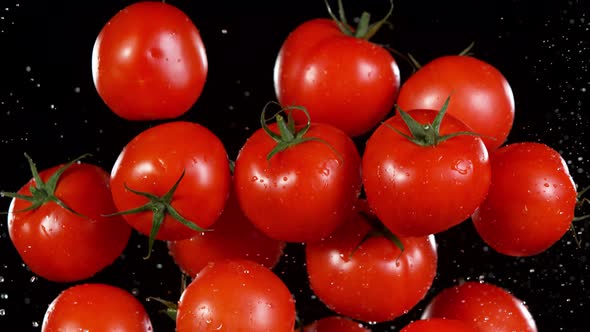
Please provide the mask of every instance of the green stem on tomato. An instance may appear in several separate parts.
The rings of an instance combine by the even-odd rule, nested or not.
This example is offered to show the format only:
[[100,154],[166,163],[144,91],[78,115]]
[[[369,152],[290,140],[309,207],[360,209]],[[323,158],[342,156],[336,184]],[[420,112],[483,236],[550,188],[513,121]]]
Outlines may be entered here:
[[390,4],[389,10],[382,19],[374,23],[370,23],[370,19],[371,15],[367,12],[362,13],[357,27],[353,30],[347,22],[347,21],[342,0],[338,0],[338,8],[339,18],[334,14],[328,0],[324,0],[328,13],[343,34],[361,39],[368,40],[376,34],[383,25],[387,23],[393,12],[394,5],[393,0],[389,0]]
[[[35,184],[30,186],[29,189],[31,195],[25,195],[14,192],[0,192],[0,196],[4,197],[8,197],[25,200],[31,203],[31,205],[21,210],[12,212],[15,213],[25,212],[34,210],[49,202],[53,202],[55,203],[64,209],[80,217],[89,218],[75,211],[55,195],[57,185],[63,173],[74,164],[86,157],[91,156],[91,154],[85,154],[78,157],[57,169],[49,178],[46,183],[42,180],[35,164],[28,154],[24,152],[24,155],[28,162]],[[6,215],[6,212],[1,213]]]
[[185,175],[184,169],[183,171],[178,179],[167,193],[160,197],[146,192],[137,191],[128,187],[125,183],[124,185],[126,189],[134,194],[146,197],[149,201],[145,204],[135,208],[106,215],[104,216],[126,215],[150,211],[152,212],[152,225],[149,236],[148,248],[148,252],[144,259],[148,259],[150,256],[152,251],[153,245],[159,230],[164,221],[166,216],[169,215],[173,218],[187,227],[195,231],[202,232],[209,231],[209,229],[202,228],[193,222],[183,217],[171,204],[173,196],[178,186]]
[[361,246],[365,242],[369,239],[375,237],[384,237],[400,249],[400,253],[398,259],[402,254],[405,248],[401,240],[378,219],[374,216],[368,213],[363,212],[359,212],[366,222],[371,226],[371,231],[370,229],[353,249],[349,255],[349,258],[351,258]]
[[[274,102],[268,102],[265,106],[261,114],[260,122],[263,130],[277,143],[273,149],[268,153],[266,159],[269,160],[275,155],[296,145],[311,141],[316,141],[327,145],[338,157],[342,162],[342,157],[339,152],[334,149],[330,144],[321,138],[304,136],[308,133],[311,126],[311,119],[309,114],[305,108],[301,106],[290,106],[286,108],[281,108],[279,112],[287,110],[287,122],[285,118],[277,112],[272,118],[276,119],[277,126],[279,130],[278,134],[272,131],[267,124],[266,112],[270,104],[277,104]],[[299,110],[305,113],[307,120],[305,125],[299,129],[295,126],[295,122],[291,113],[295,110]]]
[[447,111],[450,100],[450,95],[445,101],[442,107],[438,112],[432,123],[421,124],[398,106],[396,108],[400,116],[410,131],[410,135],[406,134],[384,122],[383,124],[417,145],[426,147],[429,146],[434,146],[451,138],[461,135],[481,136],[479,134],[467,131],[462,131],[440,136],[440,127],[443,119]]
[[467,56],[472,55],[471,51],[473,48],[475,44],[475,43],[473,40],[467,47],[458,54],[460,56]]

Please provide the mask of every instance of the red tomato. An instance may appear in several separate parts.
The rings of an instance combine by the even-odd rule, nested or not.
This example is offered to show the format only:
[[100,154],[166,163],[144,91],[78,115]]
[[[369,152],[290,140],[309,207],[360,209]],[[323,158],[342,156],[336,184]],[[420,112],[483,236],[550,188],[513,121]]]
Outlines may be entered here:
[[[119,257],[127,245],[131,232],[129,225],[120,217],[103,217],[107,214],[116,211],[111,195],[108,173],[97,166],[84,163],[74,163],[69,166],[63,165],[57,166],[41,171],[39,175],[43,185],[33,178],[17,192],[21,195],[31,196],[31,187],[37,192],[45,191],[47,195],[57,198],[78,215],[57,204],[54,200],[44,200],[42,205],[29,211],[18,212],[32,206],[32,202],[18,198],[12,198],[8,214],[8,227],[9,235],[20,256],[33,273],[53,282],[71,282],[87,279],[111,264]],[[67,167],[61,175],[54,190],[48,188],[59,169]]]
[[105,284],[87,284],[75,285],[61,292],[50,304],[45,314],[42,325],[41,332],[76,331],[110,331],[143,332],[153,331],[150,319],[143,305],[130,293],[120,288]]
[[198,30],[188,16],[176,7],[161,1],[141,1],[126,7],[109,20],[97,36],[92,53],[92,74],[97,92],[109,108],[120,117],[130,120],[147,120],[176,118],[189,110],[199,97],[205,84],[208,68],[208,64],[204,46]]
[[[399,114],[390,118],[375,131],[367,141],[362,163],[363,175],[363,182],[369,204],[381,221],[395,234],[401,236],[423,236],[444,231],[468,219],[485,197],[490,183],[491,171],[487,151],[479,136],[459,135],[431,146],[419,146],[393,129],[410,136],[410,131]],[[463,123],[446,113],[441,123],[440,134],[445,135],[469,130]],[[431,110],[413,110],[406,112],[421,124],[431,124],[438,113]]]
[[226,150],[218,137],[206,128],[198,124],[184,121],[175,121],[154,126],[142,132],[135,137],[124,147],[114,165],[111,174],[111,188],[115,204],[120,212],[134,209],[149,204],[151,200],[130,190],[148,193],[161,198],[168,194],[184,172],[184,176],[167,204],[157,204],[147,211],[123,215],[127,222],[142,234],[147,235],[156,227],[157,233],[154,239],[165,240],[173,240],[186,239],[197,235],[198,231],[190,228],[171,215],[172,210],[168,206],[175,210],[183,218],[194,225],[204,228],[211,226],[217,219],[223,210],[229,192],[231,177]]
[[[399,67],[389,52],[382,47],[364,39],[346,35],[338,27],[335,21],[330,19],[315,19],[304,23],[291,32],[280,49],[274,68],[274,86],[278,101],[284,106],[299,105],[307,108],[314,122],[328,123],[341,129],[351,136],[358,136],[374,128],[392,109],[400,84]],[[300,123],[305,123],[305,118],[300,114],[293,114]]]
[[530,313],[523,303],[504,289],[488,283],[472,282],[467,282],[460,285],[444,289],[432,299],[422,315],[422,319],[441,318],[461,320],[471,325],[475,332],[484,332],[514,331],[525,332],[537,332],[537,327]]
[[[351,212],[359,194],[361,185],[360,170],[360,156],[353,141],[342,131],[330,125],[324,124],[312,124],[304,137],[311,138],[318,138],[324,141],[309,140],[292,146],[276,154],[269,161],[266,156],[277,146],[277,142],[261,128],[255,132],[247,141],[238,154],[235,165],[235,189],[239,203],[245,214],[260,230],[271,238],[291,242],[304,242],[317,240],[329,234],[340,225]],[[268,127],[272,132],[277,132],[277,125],[273,124]]]
[[431,318],[433,319],[419,320],[415,321],[404,327],[400,332],[474,332],[473,328],[469,325],[459,320],[449,319]]
[[350,319],[344,317],[334,316],[330,316],[318,320],[304,327],[302,332],[370,332],[370,330],[366,328],[361,324]]
[[182,294],[178,305],[176,327],[176,332],[211,331],[276,332],[292,332],[295,321],[295,305],[289,290],[279,277],[267,268],[253,261],[239,259],[213,262],[199,272]]
[[529,256],[538,254],[546,250],[558,241],[568,230],[574,217],[577,194],[575,185],[565,162],[558,152],[544,144],[531,142],[513,143],[500,148],[491,156],[492,170],[492,180],[487,197],[473,215],[472,219],[478,233],[488,245],[500,253],[513,256]]
[[423,66],[405,81],[401,87],[397,101],[398,106],[404,110],[419,109],[439,109],[449,95],[452,96],[448,112],[455,117],[463,122],[475,132],[482,135],[482,139],[487,148],[491,152],[503,144],[511,130],[513,124],[515,107],[513,93],[508,82],[498,69],[483,61],[473,57],[456,55],[440,57]]
[[373,230],[361,215],[355,214],[354,218],[350,220],[330,236],[320,241],[306,244],[306,263],[311,289],[326,306],[339,314],[366,322],[382,322],[392,320],[408,312],[424,297],[430,288],[435,276],[437,267],[437,254],[434,236],[410,238],[399,238],[405,247],[403,252],[389,239],[383,236],[369,237],[355,250],[369,231]]
[[215,223],[212,231],[201,233],[189,239],[168,242],[169,253],[184,273],[194,276],[210,262],[225,259],[240,258],[249,259],[269,268],[273,268],[279,260],[283,252],[284,242],[269,238],[257,229],[246,217],[241,210],[234,193],[231,193],[224,210],[220,217]]

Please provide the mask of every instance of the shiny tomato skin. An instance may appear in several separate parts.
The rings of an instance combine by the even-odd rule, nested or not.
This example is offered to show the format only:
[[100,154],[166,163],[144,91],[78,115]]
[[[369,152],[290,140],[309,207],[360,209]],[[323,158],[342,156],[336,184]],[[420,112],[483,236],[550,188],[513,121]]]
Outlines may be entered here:
[[418,109],[440,109],[447,98],[451,96],[448,113],[465,123],[473,131],[481,135],[486,148],[491,152],[503,144],[511,131],[514,119],[515,106],[513,92],[508,82],[501,72],[490,64],[470,56],[451,55],[437,58],[423,66],[402,84],[397,101],[398,106],[403,110]]
[[574,217],[577,196],[576,187],[565,162],[558,152],[545,144],[533,142],[518,142],[501,147],[491,155],[492,173],[492,181],[487,197],[473,215],[472,220],[477,231],[484,241],[497,252],[512,256],[530,256],[542,253],[559,241],[569,228]]
[[[305,137],[321,138],[325,142],[309,141],[298,144],[274,155],[269,161],[266,156],[277,144],[262,128],[254,133],[246,142],[240,151],[236,160],[234,173],[236,194],[241,207],[245,214],[263,233],[272,238],[289,242],[306,242],[320,239],[333,231],[348,217],[359,194],[361,185],[360,168],[360,155],[352,139],[339,129],[325,124],[312,124]],[[270,129],[277,133],[276,124],[271,124]]]
[[306,265],[311,289],[326,306],[340,315],[367,322],[382,322],[392,320],[403,315],[414,307],[426,294],[432,285],[437,269],[437,256],[435,236],[399,238],[405,247],[403,254],[392,241],[382,236],[369,238],[353,251],[371,229],[364,218],[357,214],[334,233],[322,240],[306,244]]
[[370,330],[366,328],[361,324],[350,319],[345,317],[335,316],[328,316],[320,319],[304,327],[302,332],[370,332]]
[[176,325],[176,332],[211,331],[277,332],[292,332],[295,321],[295,306],[294,301],[289,290],[279,277],[267,268],[253,261],[238,259],[212,262],[199,273],[182,293],[178,306]]
[[96,283],[73,285],[59,294],[50,304],[45,314],[42,325],[41,332],[82,331],[97,331],[152,332],[153,328],[149,317],[144,307],[132,294],[121,288],[106,284]]
[[231,193],[220,217],[214,224],[212,231],[200,233],[194,237],[187,239],[168,242],[169,253],[183,272],[191,276],[195,275],[210,262],[235,258],[240,258],[252,260],[268,268],[272,268],[279,262],[285,243],[268,237],[258,230],[243,213],[240,208],[234,193]]
[[[368,139],[362,161],[363,179],[368,203],[378,217],[394,234],[402,236],[423,236],[444,231],[468,219],[485,197],[491,180],[491,169],[487,150],[479,137],[470,135],[460,135],[449,139],[434,146],[423,147],[412,142],[388,126],[396,128],[409,136],[409,131],[399,114],[385,121]],[[467,126],[446,113],[440,129],[441,135],[468,130]],[[407,112],[420,123],[431,123],[438,112],[430,110],[412,110]]]
[[475,332],[502,332],[506,331],[537,332],[536,324],[531,314],[521,300],[517,298],[504,289],[489,283],[481,283],[472,281],[444,289],[433,298],[424,311],[422,319],[438,318],[457,319],[471,325]]
[[[112,169],[110,182],[114,201],[119,211],[124,211],[142,206],[148,202],[147,198],[128,191],[125,186],[137,191],[150,193],[157,196],[162,196],[168,192],[180,177],[184,169],[185,174],[174,194],[171,205],[181,216],[203,228],[207,228],[214,223],[222,212],[229,193],[231,178],[226,150],[219,138],[207,128],[199,124],[185,121],[173,121],[155,126],[145,130],[133,138],[121,151]],[[155,238],[159,240],[173,240],[186,239],[199,234],[167,214]],[[146,211],[139,213],[122,215],[126,221],[141,234],[150,235],[153,212]]]
[[[75,215],[53,202],[46,203],[36,209],[26,212],[17,212],[30,206],[30,202],[20,199],[12,199],[8,214],[8,230],[10,238],[23,261],[35,274],[53,282],[73,282],[89,278],[114,262],[125,249],[131,234],[131,227],[120,217],[105,217],[105,215],[116,211],[111,195],[108,173],[100,167],[86,163],[75,163],[61,175],[54,194],[69,207],[84,216]],[[39,172],[41,178],[45,183],[61,166],[55,166]],[[17,192],[20,194],[30,196],[30,186],[35,186],[35,181],[32,179]]]
[[208,68],[208,63],[204,45],[198,30],[188,16],[179,9],[165,2],[151,1],[140,1],[123,9],[110,19],[97,36],[92,53],[92,75],[97,92],[109,108],[117,115],[128,120],[148,120],[176,118],[190,109],[200,96],[205,84]]
[[[341,32],[334,21],[330,19],[319,18],[305,22],[291,32],[283,44],[277,57],[274,70],[274,86],[278,101],[284,106],[297,105],[306,107],[313,121],[331,124],[341,129],[351,136],[358,136],[372,129],[392,110],[400,85],[400,75],[398,65],[389,52],[382,47],[367,40],[348,36]],[[302,114],[294,113],[295,118],[303,124],[306,119]]]
[[404,327],[400,332],[474,332],[473,328],[469,325],[459,320],[451,319],[431,318],[433,319],[418,320],[411,323]]

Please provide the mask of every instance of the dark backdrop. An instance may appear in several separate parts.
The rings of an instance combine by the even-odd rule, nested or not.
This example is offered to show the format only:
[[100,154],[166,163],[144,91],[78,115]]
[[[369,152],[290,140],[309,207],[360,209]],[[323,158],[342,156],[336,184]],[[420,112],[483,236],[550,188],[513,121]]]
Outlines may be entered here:
[[[410,52],[423,63],[438,56],[456,53],[475,40],[474,53],[503,72],[513,88],[516,102],[516,118],[510,141],[534,140],[544,142],[562,153],[576,182],[582,187],[589,185],[588,104],[590,54],[588,5],[585,0],[535,1],[415,1],[397,1],[392,19],[393,29],[385,28],[375,36],[374,41],[387,44],[405,53]],[[132,137],[156,122],[128,122],[113,115],[97,95],[92,82],[90,62],[93,43],[102,26],[120,9],[133,2],[120,0],[35,2],[4,0],[0,10],[0,150],[2,158],[0,190],[15,191],[30,178],[23,152],[28,152],[42,169],[89,152],[94,153],[91,161],[109,170],[120,150]],[[205,124],[224,141],[231,158],[258,125],[258,113],[266,102],[275,98],[272,86],[272,73],[275,57],[283,40],[292,29],[307,19],[327,16],[323,1],[222,1],[170,0],[191,17],[200,30],[207,49],[210,72],[202,96],[191,110],[181,118]],[[504,287],[526,302],[542,331],[584,331],[590,309],[589,267],[588,258],[590,238],[583,224],[578,225],[583,247],[577,248],[570,233],[547,252],[532,258],[511,258],[496,254],[478,239],[471,224],[467,222],[437,236],[439,247],[439,274],[426,300],[445,287],[455,284],[460,279],[483,279]],[[5,218],[0,218],[0,330],[38,331],[47,306],[68,284],[51,283],[36,277],[23,265],[8,237]],[[173,299],[179,296],[179,273],[162,243],[156,243],[156,252],[150,260],[143,261],[145,239],[134,234],[124,255],[111,266],[88,281],[107,282],[130,290],[145,304],[157,331],[173,331],[173,323],[158,312],[159,304],[144,301],[149,295]],[[329,313],[312,295],[307,287],[300,245],[289,245],[285,256],[275,271],[284,279],[296,298],[300,315],[305,323]],[[388,1],[346,1],[351,16],[358,16],[364,8],[376,13],[387,11]],[[374,326],[375,331],[393,331],[419,317],[424,306],[423,302],[408,314],[391,323]],[[399,60],[404,81],[409,73],[409,66]],[[9,200],[4,197],[0,202],[2,211],[7,211]]]

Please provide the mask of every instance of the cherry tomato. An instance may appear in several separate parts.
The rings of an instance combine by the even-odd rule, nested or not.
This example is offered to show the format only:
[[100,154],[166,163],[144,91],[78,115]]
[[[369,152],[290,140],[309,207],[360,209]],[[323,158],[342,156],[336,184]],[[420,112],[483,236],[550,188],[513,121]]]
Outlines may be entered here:
[[152,232],[157,232],[154,238],[161,240],[173,240],[186,239],[197,235],[199,231],[195,227],[206,228],[212,225],[221,214],[228,196],[231,180],[228,157],[225,148],[217,136],[202,125],[184,121],[175,121],[158,125],[145,130],[132,139],[121,151],[112,169],[111,176],[111,188],[114,201],[120,213],[140,208],[140,212],[123,215],[127,222],[140,233],[152,237]]
[[370,330],[366,328],[361,324],[350,319],[344,317],[336,316],[330,316],[318,320],[304,327],[302,332],[370,332]]
[[[400,86],[400,75],[398,65],[389,52],[382,47],[363,38],[348,35],[342,32],[334,20],[320,18],[305,22],[292,31],[284,42],[277,57],[274,69],[274,88],[278,100],[283,106],[300,105],[307,108],[314,122],[328,123],[339,128],[351,136],[359,136],[374,128],[392,109]],[[296,120],[304,124],[305,118],[300,114],[294,114]]]
[[[270,152],[277,147],[277,142],[262,128],[255,132],[245,143],[238,154],[235,165],[235,189],[241,208],[254,225],[271,238],[291,242],[306,242],[320,239],[333,231],[348,217],[359,194],[361,185],[360,168],[360,156],[352,139],[339,129],[327,124],[316,123],[309,126],[302,139],[312,139],[294,144],[268,158]],[[266,128],[271,132],[278,133],[277,124],[273,123]]]
[[201,233],[189,239],[168,242],[169,252],[182,271],[190,276],[194,276],[210,262],[224,259],[237,258],[249,259],[269,268],[273,268],[281,257],[285,243],[268,237],[258,230],[246,217],[241,210],[234,193],[231,193],[222,214],[215,223],[212,231]]
[[[129,225],[120,217],[104,217],[116,210],[110,191],[108,173],[98,166],[73,161],[66,165],[55,166],[37,173],[36,167],[32,167],[34,177],[19,190],[16,194],[37,197],[33,202],[19,198],[12,198],[8,213],[8,229],[10,238],[25,264],[37,275],[54,282],[71,282],[87,279],[111,264],[119,257],[127,245],[131,232]],[[39,207],[24,211],[34,206],[36,201]],[[35,174],[41,181],[37,181]],[[61,202],[65,207],[59,206]]]
[[489,283],[471,282],[466,283],[445,289],[435,296],[427,306],[421,319],[440,318],[461,320],[471,325],[474,331],[481,332],[515,331],[524,332],[537,332],[537,328],[531,314],[522,302],[504,289]]
[[390,239],[383,236],[373,236],[365,239],[368,233],[374,230],[360,214],[356,215],[335,232],[321,241],[306,244],[306,265],[311,288],[321,301],[329,308],[339,314],[366,322],[382,322],[392,320],[401,316],[411,309],[424,297],[431,286],[435,276],[437,267],[437,254],[434,236],[399,238],[404,247],[403,253]]
[[199,32],[188,16],[178,8],[161,1],[140,1],[123,9],[110,19],[97,36],[92,53],[92,75],[97,92],[109,108],[120,117],[130,120],[147,120],[176,118],[190,109],[200,96],[206,80],[208,65],[205,49]]
[[478,233],[487,244],[500,253],[513,256],[529,256],[538,254],[548,249],[560,239],[568,230],[574,217],[577,194],[575,185],[565,162],[558,152],[544,144],[532,142],[513,143],[500,148],[492,155],[492,179],[487,197],[473,215],[472,219]]
[[287,287],[280,278],[267,268],[253,261],[237,259],[212,262],[199,272],[193,280],[183,292],[178,305],[176,327],[176,332],[211,331],[278,332],[292,332],[295,321],[295,308],[294,301]]
[[150,319],[143,305],[130,293],[118,287],[97,283],[75,285],[61,292],[50,304],[45,314],[42,325],[41,332],[76,331],[114,331],[137,332],[149,332],[153,331]]
[[459,320],[449,319],[431,318],[433,319],[419,320],[415,321],[404,327],[400,332],[474,332],[473,328],[469,325]]
[[483,61],[470,56],[452,55],[437,58],[423,66],[406,80],[401,87],[397,101],[398,106],[404,110],[419,109],[439,109],[449,95],[453,95],[447,112],[466,124],[471,130],[481,135],[486,148],[491,152],[503,144],[511,130],[514,119],[515,104],[512,90],[506,79],[498,69]]
[[[444,231],[468,219],[485,197],[491,180],[491,169],[487,151],[479,136],[459,135],[428,146],[420,146],[401,134],[412,135],[400,114],[396,114],[379,127],[368,139],[362,162],[363,182],[369,204],[381,221],[395,234],[401,236],[423,236]],[[440,135],[446,135],[469,130],[463,123],[446,113],[440,124]],[[431,110],[413,110],[406,112],[418,122],[428,128],[429,135],[438,112]]]

